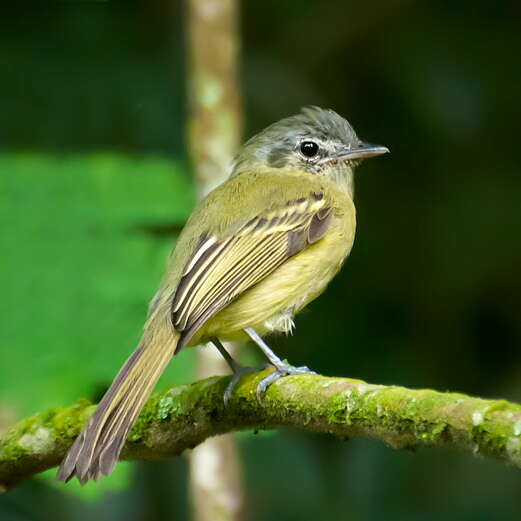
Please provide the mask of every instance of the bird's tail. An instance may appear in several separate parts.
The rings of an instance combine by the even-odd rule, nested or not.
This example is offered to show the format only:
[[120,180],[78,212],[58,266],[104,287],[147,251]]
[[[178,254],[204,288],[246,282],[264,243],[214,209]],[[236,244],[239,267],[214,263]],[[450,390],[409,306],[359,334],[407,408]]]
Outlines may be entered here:
[[124,364],[84,429],[75,441],[62,463],[56,477],[60,481],[66,482],[76,475],[80,483],[84,484],[90,479],[96,480],[103,475],[112,473],[129,431],[160,376],[173,355],[180,335],[171,329],[168,335],[153,335],[149,340],[145,337]]

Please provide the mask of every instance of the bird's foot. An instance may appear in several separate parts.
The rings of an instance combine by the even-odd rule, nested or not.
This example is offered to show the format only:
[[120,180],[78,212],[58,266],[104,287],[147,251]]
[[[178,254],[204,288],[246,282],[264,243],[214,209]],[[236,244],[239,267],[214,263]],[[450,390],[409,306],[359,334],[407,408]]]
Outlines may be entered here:
[[316,375],[317,373],[309,369],[307,366],[295,367],[285,362],[276,365],[275,371],[271,373],[263,379],[261,381],[258,385],[256,392],[256,396],[259,403],[262,404],[262,395],[271,384],[283,377],[294,375],[303,375],[307,374],[312,375]]
[[231,398],[234,391],[242,376],[261,371],[272,365],[267,363],[260,366],[256,366],[252,367],[248,366],[242,366],[234,362],[233,370],[234,372],[232,378],[230,382],[226,388],[224,395],[224,403],[226,407]]

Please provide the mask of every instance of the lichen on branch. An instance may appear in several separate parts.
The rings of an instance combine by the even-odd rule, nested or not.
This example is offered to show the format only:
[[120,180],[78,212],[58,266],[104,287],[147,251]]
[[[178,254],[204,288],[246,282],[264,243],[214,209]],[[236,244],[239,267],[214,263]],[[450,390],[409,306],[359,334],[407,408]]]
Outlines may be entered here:
[[[369,384],[359,380],[308,375],[286,377],[273,384],[266,393],[262,404],[257,403],[255,390],[266,371],[243,377],[227,407],[222,396],[230,377],[215,377],[176,387],[153,396],[148,402],[132,430],[122,455],[123,459],[158,459],[178,455],[214,435],[246,429],[267,429],[290,426],[316,432],[329,433],[345,438],[361,436],[379,439],[396,448],[409,448],[448,445],[459,447],[481,455],[502,459],[521,468],[521,406],[504,400],[487,400],[460,394]],[[95,407],[85,400],[74,405],[38,414],[15,425],[0,436],[0,491],[12,487],[25,478],[59,464],[68,449]]]

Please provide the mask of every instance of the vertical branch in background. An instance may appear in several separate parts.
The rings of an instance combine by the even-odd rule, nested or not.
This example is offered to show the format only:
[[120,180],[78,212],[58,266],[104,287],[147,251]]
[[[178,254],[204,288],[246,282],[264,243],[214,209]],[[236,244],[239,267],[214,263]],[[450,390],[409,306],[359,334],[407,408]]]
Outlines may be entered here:
[[[189,98],[188,135],[191,158],[200,198],[225,180],[229,173],[231,161],[240,143],[241,135],[241,99],[238,84],[238,67],[239,41],[237,0],[187,0],[187,10],[189,69],[188,94]],[[243,495],[241,483],[241,468],[236,438],[230,434],[210,439],[193,450],[190,457],[190,494],[194,521],[234,521],[240,519],[243,503]],[[230,372],[228,368],[215,349],[201,349],[198,356],[198,378]]]
[[238,63],[239,45],[237,0],[187,0],[189,69],[189,83],[188,87],[189,107],[188,131],[190,152],[200,196],[203,196],[226,179],[229,174],[230,163],[240,144],[242,129],[241,99],[238,84]]

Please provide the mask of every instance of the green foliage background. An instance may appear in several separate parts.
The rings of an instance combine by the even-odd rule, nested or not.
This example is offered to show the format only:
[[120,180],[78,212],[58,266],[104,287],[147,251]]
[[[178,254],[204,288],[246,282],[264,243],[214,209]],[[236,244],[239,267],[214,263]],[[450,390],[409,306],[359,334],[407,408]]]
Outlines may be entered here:
[[[114,367],[121,363],[138,341],[148,301],[162,275],[167,255],[172,246],[172,237],[150,233],[160,224],[171,221],[181,227],[195,201],[190,180],[177,163],[161,158],[142,159],[100,153],[62,158],[32,154],[13,154],[0,157],[0,188],[4,201],[0,209],[0,217],[6,225],[2,238],[3,268],[0,274],[4,297],[0,307],[3,323],[3,337],[9,340],[1,354],[7,370],[0,381],[0,407],[5,410],[14,409],[17,416],[26,415],[75,400],[77,396],[101,393],[103,384],[113,377]],[[185,357],[180,357],[178,371],[168,375],[168,381],[190,381],[193,375]],[[29,369],[36,373],[27,379]]]
[[[330,106],[350,119],[362,138],[389,146],[393,154],[362,165],[357,181],[358,235],[350,261],[325,294],[298,319],[295,337],[273,339],[276,349],[296,364],[304,363],[323,373],[359,377],[374,382],[451,390],[521,401],[521,215],[520,129],[521,37],[518,2],[457,1],[304,2],[244,2],[242,6],[243,79],[248,135],[307,104]],[[162,275],[166,257],[195,200],[184,143],[185,57],[182,10],[175,2],[133,2],[24,4],[5,8],[0,44],[0,62],[4,65],[0,90],[0,428],[29,413],[74,401],[79,395],[97,400],[138,339],[148,304]],[[269,437],[241,436],[248,494],[248,520],[276,520],[518,520],[521,507],[519,470],[449,451],[395,452],[374,442],[355,440],[346,443],[305,433],[281,432]],[[176,461],[122,466],[135,471],[117,479],[119,487],[79,496],[38,477],[0,498],[1,521],[64,519],[133,520],[187,519],[186,462]],[[160,385],[193,380],[193,351],[185,351],[173,362]]]

